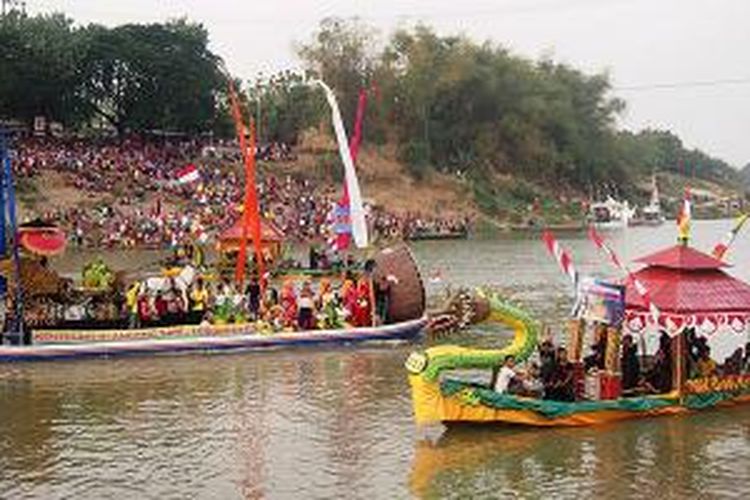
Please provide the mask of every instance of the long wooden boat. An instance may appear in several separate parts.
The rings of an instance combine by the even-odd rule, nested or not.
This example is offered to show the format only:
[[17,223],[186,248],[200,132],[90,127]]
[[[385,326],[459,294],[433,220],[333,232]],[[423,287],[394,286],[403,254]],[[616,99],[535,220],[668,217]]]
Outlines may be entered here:
[[322,330],[266,334],[256,333],[251,325],[189,326],[132,330],[66,331],[44,331],[37,335],[39,343],[28,346],[0,346],[0,362],[35,361],[104,357],[194,352],[212,352],[243,351],[308,346],[339,345],[383,341],[406,341],[418,339],[427,322],[426,317],[383,326],[334,330]]
[[51,329],[34,331],[32,345],[0,345],[0,362],[31,361],[171,353],[211,351],[218,352],[285,348],[290,347],[336,345],[370,342],[417,340],[428,322],[425,312],[425,292],[419,271],[408,247],[402,245],[383,249],[374,256],[371,276],[374,283],[390,282],[387,324],[380,326],[331,330],[317,330],[268,334],[257,331],[254,324],[207,325],[188,325],[134,329]]

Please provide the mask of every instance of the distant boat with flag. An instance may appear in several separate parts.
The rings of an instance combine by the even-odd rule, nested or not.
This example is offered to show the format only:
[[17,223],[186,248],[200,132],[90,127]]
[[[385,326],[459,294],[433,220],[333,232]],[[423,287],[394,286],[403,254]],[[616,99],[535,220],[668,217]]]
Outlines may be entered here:
[[636,210],[630,206],[627,200],[621,201],[617,200],[611,196],[607,196],[606,200],[592,203],[589,208],[587,219],[590,224],[599,229],[619,229],[628,227],[633,219],[635,214]]
[[653,226],[659,226],[665,222],[665,218],[662,212],[658,187],[656,178],[653,174],[651,183],[652,187],[649,203],[641,209],[641,217],[639,221],[642,225]]

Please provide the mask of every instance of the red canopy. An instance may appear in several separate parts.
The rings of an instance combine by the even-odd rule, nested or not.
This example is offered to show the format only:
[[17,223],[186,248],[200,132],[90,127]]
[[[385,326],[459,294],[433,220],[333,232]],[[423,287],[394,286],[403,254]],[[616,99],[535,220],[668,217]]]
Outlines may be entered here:
[[729,266],[724,262],[687,246],[678,244],[674,246],[640,258],[634,261],[651,265],[673,269],[689,270],[692,271],[704,269],[717,269]]
[[[708,255],[689,247],[678,245],[636,260],[648,264],[634,275],[648,290],[651,300],[660,310],[660,326],[675,334],[688,326],[700,327],[709,332],[725,325],[742,332],[750,319],[750,285],[726,274],[721,268],[727,265]],[[650,313],[631,282],[626,287],[626,319],[632,330],[643,330],[650,319]]]

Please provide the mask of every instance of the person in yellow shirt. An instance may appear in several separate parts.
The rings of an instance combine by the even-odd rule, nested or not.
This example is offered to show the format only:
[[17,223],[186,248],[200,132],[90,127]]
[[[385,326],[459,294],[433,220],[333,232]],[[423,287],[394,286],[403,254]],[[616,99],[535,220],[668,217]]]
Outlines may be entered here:
[[717,374],[717,365],[715,361],[710,357],[710,350],[707,346],[702,349],[699,359],[696,363],[696,369],[698,377],[703,378],[713,376]]
[[207,289],[204,285],[203,279],[199,277],[196,281],[196,283],[190,294],[191,312],[191,322],[197,324],[201,322],[208,305],[209,294]]
[[135,281],[129,288],[126,293],[126,304],[128,315],[128,328],[133,329],[138,328],[140,325],[138,310],[138,301],[141,289],[141,283]]

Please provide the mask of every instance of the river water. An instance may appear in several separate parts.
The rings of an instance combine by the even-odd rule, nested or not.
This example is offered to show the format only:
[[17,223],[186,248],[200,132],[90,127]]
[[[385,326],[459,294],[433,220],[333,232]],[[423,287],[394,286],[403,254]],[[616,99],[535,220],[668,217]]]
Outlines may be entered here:
[[[409,390],[402,364],[413,345],[216,355],[201,355],[0,366],[0,498],[543,498],[646,498],[657,494],[664,498],[750,498],[750,406],[582,429],[533,430],[495,427],[416,429],[411,419]],[[570,308],[571,290],[535,235],[506,235],[461,242],[424,242],[413,246],[425,276],[441,271],[443,282],[429,284],[429,293],[438,297],[447,286],[492,284],[524,303],[553,326]],[[672,226],[658,229],[636,228],[609,235],[622,257],[629,259],[675,241]],[[582,234],[559,234],[583,272],[613,272]],[[750,232],[741,235],[729,258],[737,264],[729,272],[750,281]],[[730,226],[729,221],[695,223],[695,246],[708,250]],[[507,333],[477,329],[450,340],[457,343],[499,345],[507,341]]]

